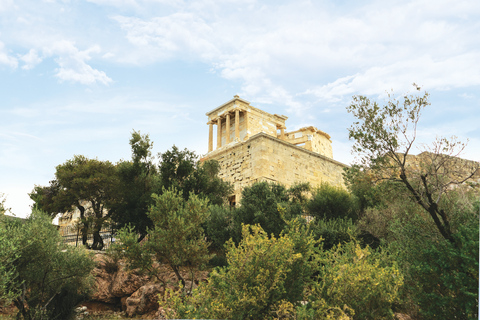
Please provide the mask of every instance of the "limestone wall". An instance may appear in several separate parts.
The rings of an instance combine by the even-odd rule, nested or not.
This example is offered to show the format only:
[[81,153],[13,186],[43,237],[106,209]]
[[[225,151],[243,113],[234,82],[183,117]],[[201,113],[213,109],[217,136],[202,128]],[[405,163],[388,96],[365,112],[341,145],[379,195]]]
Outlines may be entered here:
[[219,177],[234,184],[236,200],[238,202],[243,188],[257,181],[268,181],[281,183],[288,187],[297,182],[308,182],[314,187],[324,182],[337,186],[344,187],[342,172],[345,165],[332,159],[281,140],[264,133],[259,133],[251,137],[247,141],[239,142],[226,149],[219,149],[208,154],[204,159],[213,159],[218,161],[221,169]]

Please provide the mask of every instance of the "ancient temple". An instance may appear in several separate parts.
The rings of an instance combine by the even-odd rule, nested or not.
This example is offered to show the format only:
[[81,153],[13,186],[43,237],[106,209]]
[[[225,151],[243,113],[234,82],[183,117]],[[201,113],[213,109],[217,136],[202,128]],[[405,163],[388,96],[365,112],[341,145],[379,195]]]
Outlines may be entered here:
[[[207,113],[209,129],[208,152],[202,160],[216,159],[220,165],[220,177],[232,183],[235,191],[229,202],[235,203],[239,200],[244,187],[258,181],[267,181],[281,183],[288,187],[297,182],[308,182],[313,186],[325,182],[338,186],[344,186],[342,174],[345,165],[333,159],[330,135],[312,126],[302,128],[291,132],[287,132],[285,123],[288,118],[283,115],[271,114],[251,106],[249,102],[236,95],[233,99]],[[213,133],[216,126],[216,134]]]

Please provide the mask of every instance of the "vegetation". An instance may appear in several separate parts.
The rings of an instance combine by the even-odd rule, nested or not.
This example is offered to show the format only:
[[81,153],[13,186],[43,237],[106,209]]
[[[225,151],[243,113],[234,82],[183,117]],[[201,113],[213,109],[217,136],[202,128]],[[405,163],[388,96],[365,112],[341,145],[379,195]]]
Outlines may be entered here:
[[101,250],[104,245],[100,232],[105,222],[111,214],[110,208],[118,194],[117,187],[119,183],[116,171],[116,167],[108,161],[102,161],[95,159],[89,159],[83,156],[76,156],[63,164],[56,167],[55,179],[51,181],[49,186],[44,187],[36,186],[30,197],[34,200],[37,208],[49,213],[53,218],[60,213],[70,211],[73,207],[77,208],[80,212],[82,239],[83,245],[88,247],[87,240],[88,231],[91,225],[93,236],[93,243],[91,248],[95,250]]
[[[314,252],[315,241],[303,231],[302,237],[293,237],[287,234],[283,234],[278,237],[268,235],[260,226],[250,226],[244,225],[242,229],[242,240],[237,247],[231,239],[226,245],[228,266],[215,269],[210,275],[208,283],[203,284],[188,297],[181,297],[182,293],[170,291],[166,296],[165,307],[174,307],[169,316],[176,318],[248,319],[261,319],[276,315],[281,316],[293,312],[295,304],[302,299],[304,290],[311,277],[313,269],[310,259]],[[294,232],[301,232],[297,226]]]
[[6,287],[9,297],[13,301],[18,310],[18,317],[22,319],[67,319],[71,314],[74,306],[82,300],[90,287],[89,278],[90,271],[94,268],[92,259],[83,248],[68,247],[64,245],[60,235],[48,216],[40,211],[33,211],[30,217],[24,221],[20,219],[0,219],[0,238],[7,239],[6,245],[1,246],[0,257],[4,258],[1,266],[13,275],[9,280]]
[[153,142],[151,142],[148,135],[143,135],[139,132],[133,131],[132,136],[129,142],[132,150],[132,159],[129,161],[120,161],[117,165],[117,172],[119,181],[118,196],[116,202],[112,204],[112,219],[117,229],[129,226],[139,235],[138,239],[141,240],[147,235],[147,229],[152,227],[152,221],[148,218],[147,214],[149,207],[153,204],[152,194],[161,192],[159,173],[152,154]]
[[[450,224],[451,213],[444,208],[441,201],[443,197],[447,197],[453,186],[457,186],[468,180],[475,174],[479,167],[478,163],[462,163],[458,156],[466,145],[455,138],[438,138],[420,159],[418,166],[409,162],[409,155],[414,145],[416,139],[417,127],[421,112],[428,104],[428,92],[420,96],[405,95],[401,101],[389,95],[390,99],[387,104],[382,107],[363,96],[355,96],[351,105],[347,109],[358,119],[349,130],[349,137],[355,141],[354,149],[360,156],[360,167],[370,172],[378,179],[384,179],[402,183],[414,201],[428,213],[443,237],[460,248],[461,244],[457,242]],[[421,91],[420,87],[414,85],[416,90]]]
[[424,319],[478,319],[478,227],[478,191],[475,184],[464,184],[478,171],[479,162],[465,162],[457,156],[466,146],[455,138],[439,138],[423,153],[414,158],[410,154],[416,139],[416,130],[422,109],[428,105],[428,93],[419,96],[404,96],[402,101],[390,96],[390,101],[383,107],[365,97],[356,96],[348,109],[359,120],[349,129],[350,137],[355,140],[354,151],[360,155],[360,164],[351,168],[345,175],[349,189],[359,197],[362,208],[362,216],[358,226],[365,228],[383,240],[383,247],[387,248],[395,258],[405,279],[400,308]]
[[[416,139],[416,131],[422,109],[429,105],[428,94],[408,95],[399,100],[392,95],[384,107],[363,96],[354,97],[348,109],[357,119],[349,130],[359,162],[346,170],[344,176],[347,190],[323,184],[313,190],[307,183],[288,187],[261,181],[243,189],[240,207],[229,207],[226,200],[233,188],[218,178],[219,167],[217,162],[200,162],[196,153],[175,147],[154,157],[149,137],[134,131],[131,139],[132,159],[113,164],[78,156],[57,167],[55,178],[47,187],[36,187],[31,196],[37,206],[53,216],[75,206],[81,211],[84,241],[88,232],[96,233],[109,217],[116,229],[116,242],[108,252],[117,260],[123,257],[130,268],[137,268],[163,281],[160,264],[167,264],[177,277],[178,285],[174,290],[170,285],[159,302],[170,318],[276,319],[393,319],[397,311],[419,319],[478,319],[479,253],[479,218],[480,205],[478,184],[468,183],[479,167],[478,163],[460,160],[457,156],[465,146],[454,138],[437,140],[423,153],[415,157],[410,154]],[[0,302],[14,301],[23,319],[67,317],[74,303],[86,292],[91,261],[84,250],[65,247],[46,215],[36,211],[24,223],[3,217],[6,211],[4,197],[0,197]],[[208,265],[211,271],[207,280],[194,289],[194,272]],[[91,248],[100,249],[103,243],[98,239]],[[85,200],[91,208],[91,216],[86,213]]]
[[178,279],[185,287],[185,279],[180,273],[180,266],[187,266],[192,270],[206,264],[211,257],[208,252],[208,244],[205,240],[202,225],[209,215],[208,200],[202,199],[192,193],[186,202],[183,198],[182,193],[173,188],[165,191],[160,195],[153,195],[154,203],[147,214],[153,222],[153,228],[147,230],[147,237],[143,243],[137,242],[137,235],[133,232],[133,228],[122,228],[117,234],[119,242],[113,245],[112,250],[121,251],[124,255],[131,268],[139,268],[162,280],[154,262],[166,263],[171,267]]

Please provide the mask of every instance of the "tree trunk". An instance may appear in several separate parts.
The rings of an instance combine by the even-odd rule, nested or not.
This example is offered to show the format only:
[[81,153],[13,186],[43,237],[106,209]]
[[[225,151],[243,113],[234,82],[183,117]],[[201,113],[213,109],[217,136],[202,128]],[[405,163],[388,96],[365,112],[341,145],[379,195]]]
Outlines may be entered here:
[[96,250],[102,250],[104,246],[103,238],[101,237],[100,232],[99,230],[95,230],[93,233],[93,243],[91,247],[91,249]]
[[91,248],[94,250],[102,250],[104,246],[103,238],[101,237],[100,233],[102,225],[102,223],[97,220],[95,223],[93,233],[93,243]]
[[82,206],[81,205],[77,205],[78,210],[79,208],[80,214],[80,218],[82,225],[81,229],[82,237],[82,244],[86,247],[90,249],[90,248],[87,242],[88,236],[88,223],[85,219],[85,208]]
[[177,279],[181,282],[183,287],[185,288],[186,283],[185,282],[185,281],[181,275],[180,274],[177,266],[170,264],[171,267],[177,277]]

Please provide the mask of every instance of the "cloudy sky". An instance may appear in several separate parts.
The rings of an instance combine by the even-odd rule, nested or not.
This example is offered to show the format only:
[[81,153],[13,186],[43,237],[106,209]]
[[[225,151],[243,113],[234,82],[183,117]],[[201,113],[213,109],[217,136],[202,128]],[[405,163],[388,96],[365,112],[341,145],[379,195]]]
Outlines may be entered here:
[[17,216],[26,216],[30,211],[28,194],[35,185],[46,185],[54,177],[55,167],[78,154],[113,162],[130,158],[129,140],[132,130],[148,133],[153,141],[155,153],[167,150],[174,144],[204,154],[207,150],[208,129],[206,113],[237,95],[266,112],[288,115],[287,131],[311,124],[331,135],[335,159],[348,164],[353,161],[347,129],[354,119],[345,111],[353,95],[362,94],[384,102],[387,89],[402,95],[411,89],[414,81],[431,94],[431,105],[423,112],[419,133],[419,141],[426,144],[437,136],[456,136],[470,142],[463,157],[480,161],[480,2],[476,0],[355,1],[351,0],[270,0],[197,0],[0,0],[0,192],[6,194],[7,204]]

